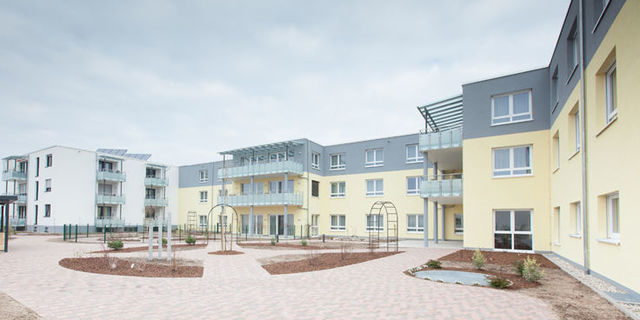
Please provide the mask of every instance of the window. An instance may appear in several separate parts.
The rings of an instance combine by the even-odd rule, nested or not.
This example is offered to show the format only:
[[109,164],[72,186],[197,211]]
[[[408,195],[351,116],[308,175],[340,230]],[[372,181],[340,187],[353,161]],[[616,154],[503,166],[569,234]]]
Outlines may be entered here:
[[560,143],[559,132],[556,132],[554,136],[553,137],[553,151],[554,155],[553,160],[554,164],[553,168],[554,170],[560,167]]
[[531,90],[505,94],[492,97],[492,125],[497,125],[532,120],[531,103]]
[[570,79],[578,65],[579,59],[579,40],[578,36],[577,25],[575,21],[572,26],[567,39],[567,58],[569,78]]
[[33,224],[37,225],[38,223],[38,205],[35,205],[34,216],[35,214],[35,223]]
[[365,153],[366,157],[365,162],[365,167],[373,167],[382,166],[384,162],[384,156],[383,149],[373,149],[371,150],[367,150]]
[[383,231],[384,229],[383,220],[384,222],[383,216],[382,214],[378,215],[373,214],[375,215],[367,215],[366,218],[366,231]]
[[532,167],[531,163],[532,161],[531,146],[521,146],[517,147],[503,148],[493,150],[493,177],[514,176],[524,176],[532,174]]
[[208,192],[206,191],[200,191],[200,202],[207,202],[208,200]]
[[619,213],[619,193],[615,193],[607,196],[607,234],[608,238],[613,239],[620,239],[620,232],[619,225],[620,227],[619,218],[620,218]]
[[597,0],[593,1],[593,19],[594,27],[593,32],[596,29],[604,14],[604,13],[610,2],[610,0]]
[[454,232],[457,234],[462,234],[464,229],[463,226],[463,215],[461,214],[455,214],[455,227]]
[[242,183],[241,186],[241,194],[246,195],[250,194],[251,188],[251,184],[249,183]]
[[383,180],[381,179],[376,179],[374,180],[366,180],[366,187],[367,185],[366,194],[368,196],[383,196]]
[[560,242],[561,237],[560,216],[560,207],[555,207],[554,209],[553,224],[553,243],[555,244],[559,244]]
[[207,226],[207,216],[205,215],[200,215],[199,218],[199,222],[200,228],[206,228]]
[[319,181],[313,180],[312,181],[312,186],[311,190],[312,196],[317,197],[319,196]]
[[156,190],[152,188],[146,188],[146,199],[156,199]]
[[315,152],[312,153],[311,162],[311,167],[314,169],[320,169],[320,154]]
[[[285,192],[284,188],[284,184],[283,181],[271,181],[270,184],[270,193],[283,193]],[[292,180],[288,180],[287,188],[286,193],[290,193],[294,192],[294,181]]]
[[333,231],[342,231],[346,230],[346,219],[345,215],[331,215],[331,222],[330,229]]
[[50,217],[51,215],[51,205],[49,204],[45,204],[45,212],[44,217]]
[[409,163],[419,163],[424,161],[423,155],[419,152],[419,148],[418,144],[412,144],[406,146],[406,162]]
[[159,170],[152,168],[146,168],[146,177],[149,178],[155,178],[159,177]]
[[39,169],[40,159],[38,156],[36,159],[36,168],[35,177],[38,177],[39,175]]
[[617,115],[617,89],[616,70],[616,66],[615,61],[612,66],[607,70],[606,75],[606,109],[607,123],[609,123],[615,119]]
[[319,234],[319,215],[317,214],[315,214],[311,216],[311,230],[312,236],[318,236]]
[[555,108],[559,102],[558,89],[559,84],[558,79],[558,69],[556,65],[551,81],[551,97],[552,113]]
[[330,170],[341,170],[346,168],[346,164],[344,160],[344,154],[332,154],[330,157]]
[[110,219],[112,216],[112,208],[108,206],[99,206],[98,209],[98,218],[101,219]]
[[203,183],[208,182],[208,170],[204,169],[203,169],[199,171],[199,177],[200,183]]
[[581,207],[580,202],[576,202],[572,204],[571,204],[573,216],[574,228],[574,235],[581,235],[582,231],[582,218]]
[[423,232],[424,230],[424,222],[423,217],[422,215],[414,214],[410,214],[408,215],[407,216],[407,232]]
[[98,194],[103,195],[110,196],[115,195],[113,192],[113,185],[100,183],[98,186]]
[[580,119],[579,110],[576,110],[573,114],[573,126],[574,132],[575,138],[574,136],[575,150],[576,152],[580,150],[581,144],[580,123]]
[[285,161],[286,157],[286,156],[285,152],[280,152],[276,153],[271,153],[269,156],[269,161],[272,162],[280,162]]
[[51,167],[52,165],[52,154],[47,154],[46,157],[46,167]]
[[420,194],[420,185],[419,187],[421,177],[408,177],[407,180],[407,195],[416,195]]
[[346,193],[346,183],[344,182],[332,182],[331,185],[331,190],[330,197],[333,198],[340,198],[345,197]]
[[113,172],[113,167],[114,163],[100,160],[99,163],[99,171],[102,172]]
[[45,192],[50,192],[52,188],[51,185],[52,182],[51,179],[46,179],[45,182]]
[[39,183],[37,180],[35,183],[35,200],[37,201],[39,197]]
[[532,212],[529,210],[496,210],[494,213],[494,249],[519,250],[532,250]]

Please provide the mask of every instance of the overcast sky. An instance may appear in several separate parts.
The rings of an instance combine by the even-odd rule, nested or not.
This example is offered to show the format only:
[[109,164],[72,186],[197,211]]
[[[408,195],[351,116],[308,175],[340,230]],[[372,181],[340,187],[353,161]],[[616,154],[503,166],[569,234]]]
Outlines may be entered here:
[[22,154],[56,144],[92,150],[99,148],[125,148],[134,153],[151,153],[153,161],[181,165],[220,159],[218,151],[304,137],[326,145],[418,132],[425,125],[416,107],[461,93],[461,84],[548,65],[570,0],[492,1],[206,1],[81,1],[1,1],[0,11],[0,156]]

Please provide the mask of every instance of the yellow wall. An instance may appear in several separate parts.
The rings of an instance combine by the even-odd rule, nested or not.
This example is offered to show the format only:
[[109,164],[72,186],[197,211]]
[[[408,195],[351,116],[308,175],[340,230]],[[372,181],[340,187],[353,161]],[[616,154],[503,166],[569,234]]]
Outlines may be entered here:
[[[455,214],[463,214],[463,219],[464,221],[463,207],[462,205],[446,205],[445,208],[445,239],[450,240],[463,240],[463,234],[455,233]],[[464,222],[463,223],[463,229],[464,227]]]

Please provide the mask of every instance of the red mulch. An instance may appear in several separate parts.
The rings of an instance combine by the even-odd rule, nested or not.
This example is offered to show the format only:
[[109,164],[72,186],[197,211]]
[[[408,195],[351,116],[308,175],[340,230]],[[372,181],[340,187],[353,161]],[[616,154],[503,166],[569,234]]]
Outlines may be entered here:
[[[150,277],[173,278],[198,277],[202,277],[203,273],[203,266],[177,266],[176,270],[171,270],[173,269],[171,265],[155,263],[153,262],[147,263],[133,262],[118,258],[92,257],[90,258],[66,258],[59,261],[59,265],[66,268],[79,271],[102,274],[127,276]],[[116,268],[111,268],[111,262],[116,262]],[[130,266],[134,264],[133,268]]]
[[[141,246],[139,247],[133,247],[125,248],[117,250],[112,249],[96,251],[90,253],[121,253],[132,252],[147,251],[149,246]],[[180,244],[176,245],[172,245],[172,250],[176,250],[176,251],[196,249],[203,248],[207,246],[207,244],[196,244],[192,245],[186,244]],[[157,250],[158,245],[153,246],[153,250]],[[168,246],[163,246],[164,250]]]
[[[542,267],[547,268],[559,269],[556,265],[543,256],[539,254],[525,253],[505,252],[485,251],[481,251],[484,256],[487,260],[487,264],[493,264],[505,266],[513,266],[518,262],[525,259],[528,255],[535,259]],[[442,257],[438,260],[446,261],[471,262],[475,250],[459,250],[448,255]]]
[[210,252],[207,254],[216,255],[237,255],[244,254],[244,252],[237,251],[233,250],[229,250],[225,251],[216,251]]
[[309,258],[302,260],[281,262],[263,265],[262,267],[272,275],[296,273],[316,271],[335,268],[381,258],[404,252],[402,251],[399,252],[364,252],[350,253],[343,259],[341,253],[325,253],[314,255],[310,253]]

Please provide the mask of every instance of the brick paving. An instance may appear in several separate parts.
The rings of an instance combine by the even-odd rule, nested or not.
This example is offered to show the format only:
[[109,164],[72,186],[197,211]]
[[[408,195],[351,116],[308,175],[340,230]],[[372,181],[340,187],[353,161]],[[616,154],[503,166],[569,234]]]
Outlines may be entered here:
[[[314,272],[271,276],[263,269],[255,259],[285,254],[299,254],[305,252],[296,250],[276,250],[240,249],[246,254],[231,256],[219,256],[205,254],[218,248],[217,242],[210,244],[208,248],[178,252],[178,258],[203,260],[205,270],[203,278],[163,278],[159,279],[92,274],[68,270],[57,265],[60,259],[99,249],[99,244],[65,243],[48,241],[46,236],[18,236],[10,245],[10,253],[0,254],[0,291],[5,292],[46,319],[138,319],[143,318],[166,319],[209,319],[213,318],[234,319],[351,319],[360,318],[407,319],[556,319],[549,306],[539,300],[516,292],[432,282],[406,276],[401,271],[454,251],[448,248],[407,248],[405,253],[350,266]],[[146,252],[117,255],[145,257]]]

